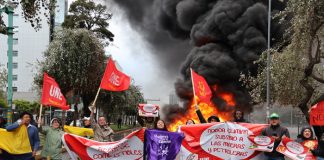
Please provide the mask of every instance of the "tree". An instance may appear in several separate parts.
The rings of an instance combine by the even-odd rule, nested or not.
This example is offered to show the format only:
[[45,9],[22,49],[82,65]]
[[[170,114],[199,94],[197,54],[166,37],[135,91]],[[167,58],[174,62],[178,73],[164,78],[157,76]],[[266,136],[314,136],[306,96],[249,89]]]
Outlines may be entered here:
[[[49,23],[50,14],[56,13],[55,12],[55,10],[56,0],[12,0],[10,4],[6,3],[9,1],[5,0],[0,0],[0,7],[2,8],[5,6],[9,5],[14,8],[15,7],[13,4],[17,3],[17,5],[21,5],[22,11],[22,15],[25,19],[26,22],[30,22],[31,26],[36,30],[38,30],[42,27],[41,24],[43,16],[47,17],[46,18]],[[3,17],[1,14],[0,27],[0,34],[7,34],[6,27],[6,26],[3,20],[2,21]]]
[[[282,50],[271,49],[272,54],[271,59],[271,94],[272,102],[278,102],[285,105],[291,104],[297,107],[301,110],[308,121],[309,117],[308,109],[311,103],[321,95],[323,95],[324,87],[324,67],[321,63],[324,59],[323,47],[324,37],[324,0],[318,0],[306,1],[302,0],[290,0],[286,9],[285,12],[281,13],[281,16],[292,16],[291,25],[287,32],[291,40],[290,44]],[[257,63],[259,64],[259,73],[257,77],[254,77],[243,75],[243,80],[251,92],[250,92],[256,103],[264,102],[266,89],[265,85],[266,66],[266,57],[263,55]]]
[[5,93],[6,93],[3,89],[7,88],[6,87],[7,81],[7,72],[5,68],[4,69],[3,65],[0,64],[0,106],[6,107],[7,106],[7,102]]
[[104,52],[104,48],[102,43],[92,32],[85,29],[77,29],[73,30],[69,29],[64,29],[56,33],[54,40],[50,44],[48,48],[44,53],[44,61],[38,63],[40,67],[38,73],[35,77],[35,82],[38,87],[42,88],[43,72],[47,72],[51,76],[59,83],[62,93],[66,95],[67,93],[72,91],[76,95],[80,95],[85,105],[88,106],[93,99],[99,86],[103,71],[105,67],[106,57]]
[[128,90],[121,92],[115,92],[105,91],[101,92],[101,93],[98,99],[97,106],[101,106],[100,107],[106,115],[111,115],[108,117],[110,121],[114,121],[120,115],[124,115],[126,118],[133,117],[134,122],[137,119],[135,119],[137,112],[137,108],[138,104],[143,103],[144,103],[144,97],[142,93],[141,94],[141,90],[140,86],[137,86],[133,84],[132,83]]
[[113,41],[113,39],[114,35],[106,28],[109,26],[108,20],[110,20],[112,16],[113,15],[107,12],[107,7],[103,5],[94,3],[92,0],[78,0],[74,2],[71,5],[69,10],[70,14],[66,16],[63,24],[61,25],[65,28],[71,28],[69,29],[78,28],[84,28],[88,30],[90,30],[94,32],[99,36],[97,37],[104,39],[108,39],[109,41]]
[[[101,81],[106,65],[107,57],[104,52],[104,46],[100,40],[94,35],[94,33],[85,29],[64,29],[56,33],[53,40],[50,44],[48,48],[44,53],[44,61],[39,62],[39,71],[34,80],[35,84],[40,88],[42,88],[43,72],[46,72],[57,81],[63,94],[69,97],[80,96],[82,99],[84,106],[88,106],[94,99]],[[100,107],[114,110],[120,112],[119,106],[125,106],[126,102],[126,99],[132,100],[132,108],[138,102],[143,101],[143,97],[139,87],[132,85],[129,90],[122,92],[113,92],[102,90],[101,91],[97,101],[96,105]],[[89,115],[88,107],[84,107],[84,114]],[[130,96],[125,99],[125,93]],[[113,113],[113,112],[105,110],[107,111],[104,113]]]
[[30,112],[33,113],[37,113],[37,111],[39,108],[40,104],[36,102],[31,102],[24,100],[15,100],[14,99],[13,104],[15,104],[17,110]]

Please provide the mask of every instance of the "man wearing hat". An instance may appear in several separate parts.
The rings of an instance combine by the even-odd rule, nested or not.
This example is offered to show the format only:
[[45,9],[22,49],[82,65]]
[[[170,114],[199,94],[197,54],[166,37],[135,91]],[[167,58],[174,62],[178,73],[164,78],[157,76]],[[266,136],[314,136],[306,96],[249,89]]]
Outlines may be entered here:
[[282,137],[290,137],[289,132],[287,128],[280,125],[279,115],[277,113],[273,113],[268,117],[269,119],[269,123],[271,124],[267,127],[263,129],[261,134],[264,136],[269,136],[274,138],[275,139],[273,151],[271,152],[266,152],[264,153],[267,158],[267,160],[284,160],[284,155],[276,151],[276,149],[280,142]]

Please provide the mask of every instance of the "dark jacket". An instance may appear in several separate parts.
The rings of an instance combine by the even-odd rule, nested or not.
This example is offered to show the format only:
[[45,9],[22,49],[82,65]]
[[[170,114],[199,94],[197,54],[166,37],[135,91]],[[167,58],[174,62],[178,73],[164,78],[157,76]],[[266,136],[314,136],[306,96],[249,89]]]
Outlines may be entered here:
[[196,109],[196,113],[200,121],[200,123],[207,123],[207,122],[203,116],[199,108],[197,111]]
[[323,134],[324,128],[320,126],[313,126],[315,134],[318,140],[318,146],[315,150],[311,150],[311,152],[312,152],[314,156],[324,158],[324,138]]
[[[290,137],[290,135],[288,129],[279,125],[273,126],[270,125],[270,126],[263,129],[261,133],[261,135],[266,136],[277,136],[281,138],[282,138],[282,136]],[[272,152],[265,152],[264,154],[269,157],[284,157],[284,155],[276,151],[277,146],[280,144],[281,139],[280,140],[276,140],[274,144],[274,148]]]

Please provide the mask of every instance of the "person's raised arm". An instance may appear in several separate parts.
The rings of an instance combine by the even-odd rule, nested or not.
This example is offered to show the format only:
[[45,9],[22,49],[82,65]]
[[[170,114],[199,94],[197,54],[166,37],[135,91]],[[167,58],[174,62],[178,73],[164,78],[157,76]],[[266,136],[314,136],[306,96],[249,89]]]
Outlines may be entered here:
[[199,105],[195,105],[196,113],[200,121],[200,123],[207,123],[207,122],[203,116],[198,106]]
[[11,131],[13,131],[17,129],[17,127],[18,129],[20,125],[24,124],[22,120],[20,118],[19,120],[11,125],[8,126],[7,125],[6,130],[10,132]]

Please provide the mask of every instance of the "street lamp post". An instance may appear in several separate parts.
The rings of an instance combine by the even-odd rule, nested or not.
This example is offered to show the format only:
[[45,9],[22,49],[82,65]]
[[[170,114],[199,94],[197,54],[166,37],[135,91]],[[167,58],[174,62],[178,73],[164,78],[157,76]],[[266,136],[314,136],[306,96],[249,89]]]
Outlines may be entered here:
[[8,74],[7,81],[8,79],[7,98],[8,105],[7,118],[7,123],[10,124],[12,123],[12,98],[13,94],[12,87],[12,68],[13,58],[12,54],[13,48],[13,16],[14,12],[12,7],[10,6],[6,6],[0,9],[0,15],[3,11],[4,12],[8,15],[8,25],[7,29],[8,39],[7,44],[8,42],[8,49],[7,53],[8,59]]
[[268,8],[268,27],[267,44],[267,49],[268,47],[267,54],[267,62],[266,79],[267,88],[266,91],[266,120],[269,117],[270,113],[269,114],[270,106],[270,59],[271,61],[270,56],[270,38],[271,34],[270,36],[271,18],[271,0],[267,0],[269,1]]

